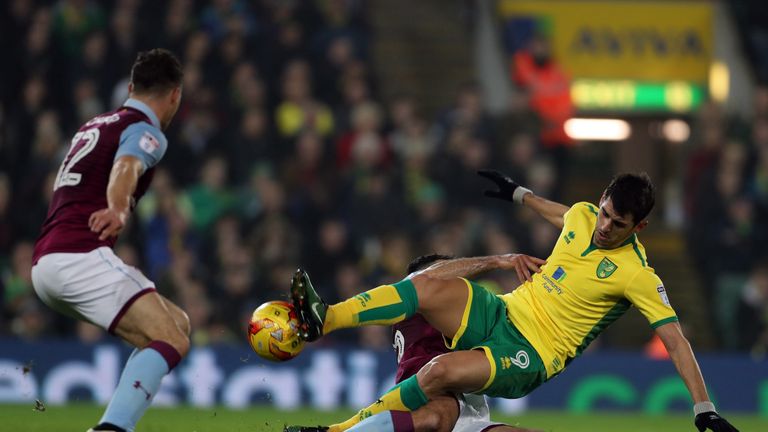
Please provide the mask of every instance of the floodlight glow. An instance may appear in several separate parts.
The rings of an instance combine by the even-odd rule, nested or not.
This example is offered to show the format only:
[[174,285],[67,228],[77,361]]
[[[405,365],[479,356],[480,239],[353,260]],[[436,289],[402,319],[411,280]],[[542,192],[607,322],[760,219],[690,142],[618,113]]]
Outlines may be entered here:
[[579,118],[573,118],[565,121],[565,131],[568,136],[575,140],[600,141],[619,141],[626,140],[631,134],[631,127],[627,121],[619,119],[601,119]]
[[690,126],[685,121],[678,119],[671,119],[663,122],[661,129],[663,135],[666,140],[677,143],[685,142],[690,136]]

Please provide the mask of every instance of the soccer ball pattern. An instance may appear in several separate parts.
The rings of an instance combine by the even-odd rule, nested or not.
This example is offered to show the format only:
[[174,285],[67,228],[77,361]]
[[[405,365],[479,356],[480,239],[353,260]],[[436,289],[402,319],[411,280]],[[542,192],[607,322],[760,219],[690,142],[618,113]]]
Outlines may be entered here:
[[298,330],[299,326],[298,316],[292,304],[284,301],[270,301],[261,305],[253,312],[248,329],[248,340],[253,350],[261,357],[268,360],[277,362],[289,360],[298,355],[303,348],[304,342],[299,336]]

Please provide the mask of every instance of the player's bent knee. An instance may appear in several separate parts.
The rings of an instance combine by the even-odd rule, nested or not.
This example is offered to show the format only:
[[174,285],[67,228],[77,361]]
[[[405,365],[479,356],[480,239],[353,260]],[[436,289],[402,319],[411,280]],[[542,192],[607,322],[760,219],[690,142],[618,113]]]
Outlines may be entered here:
[[422,390],[428,397],[432,397],[436,395],[445,393],[445,389],[450,387],[450,372],[445,362],[441,361],[438,356],[423,366],[417,374],[417,380]]
[[158,338],[156,340],[167,343],[169,345],[176,351],[181,358],[185,357],[188,353],[190,349],[191,345],[190,339],[188,335],[183,333],[180,328],[174,328],[173,330],[165,335]]
[[191,336],[191,325],[189,317],[185,311],[181,310],[176,319],[176,323],[180,330],[187,336]]
[[189,336],[191,333],[191,325],[190,320],[186,312],[177,305],[168,299],[164,297],[162,297],[164,303],[166,307],[171,314],[172,318],[176,325],[185,335]]

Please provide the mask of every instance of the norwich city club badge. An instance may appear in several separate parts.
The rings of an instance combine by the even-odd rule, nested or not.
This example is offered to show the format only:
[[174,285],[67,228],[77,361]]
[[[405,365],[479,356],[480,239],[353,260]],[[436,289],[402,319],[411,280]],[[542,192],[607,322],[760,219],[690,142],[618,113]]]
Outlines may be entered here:
[[607,278],[613,274],[617,269],[619,267],[608,258],[606,256],[598,265],[596,273],[598,278],[603,279]]

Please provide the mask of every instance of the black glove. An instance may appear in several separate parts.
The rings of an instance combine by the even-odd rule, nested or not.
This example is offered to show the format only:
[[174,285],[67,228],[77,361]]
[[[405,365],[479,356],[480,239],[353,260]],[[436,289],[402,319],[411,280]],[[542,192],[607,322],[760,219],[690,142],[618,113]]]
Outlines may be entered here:
[[696,415],[695,420],[695,425],[698,429],[699,432],[703,432],[708,429],[714,432],[738,432],[738,430],[727,421],[715,412],[713,410]]
[[477,171],[477,174],[494,182],[498,186],[499,190],[484,190],[484,196],[500,199],[511,201],[514,201],[514,192],[521,186],[506,175],[498,171],[484,169]]

